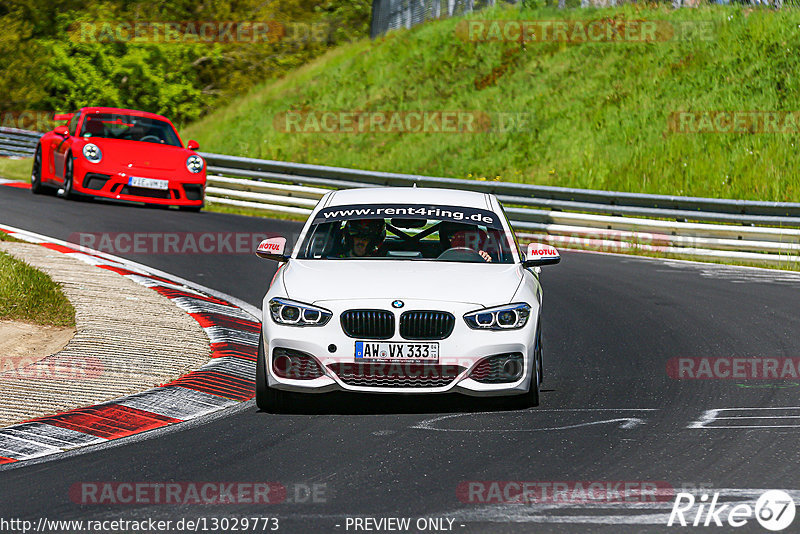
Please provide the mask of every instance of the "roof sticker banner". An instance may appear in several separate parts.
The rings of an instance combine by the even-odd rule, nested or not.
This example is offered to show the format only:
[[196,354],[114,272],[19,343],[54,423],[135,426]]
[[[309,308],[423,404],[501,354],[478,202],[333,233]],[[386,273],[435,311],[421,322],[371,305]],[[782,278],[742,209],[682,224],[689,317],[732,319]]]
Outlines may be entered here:
[[349,205],[335,206],[319,210],[314,219],[313,224],[340,221],[362,219],[392,218],[413,219],[430,219],[453,222],[481,225],[491,228],[501,229],[502,227],[496,214],[487,210],[458,206],[411,204],[379,204],[365,205]]

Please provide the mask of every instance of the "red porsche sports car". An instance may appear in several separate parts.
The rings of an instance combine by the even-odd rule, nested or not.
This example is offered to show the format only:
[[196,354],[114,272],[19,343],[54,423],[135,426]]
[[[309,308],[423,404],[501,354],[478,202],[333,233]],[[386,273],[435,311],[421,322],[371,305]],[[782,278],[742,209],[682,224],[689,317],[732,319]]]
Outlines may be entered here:
[[75,113],[55,115],[55,121],[68,121],[67,125],[59,126],[41,138],[35,152],[31,181],[33,194],[40,194],[48,188],[59,189],[63,198],[98,197],[179,207],[186,210],[199,211],[203,206],[206,181],[206,162],[194,151],[199,148],[198,142],[190,140],[185,148],[173,124],[165,117],[146,112],[106,107],[85,107]]

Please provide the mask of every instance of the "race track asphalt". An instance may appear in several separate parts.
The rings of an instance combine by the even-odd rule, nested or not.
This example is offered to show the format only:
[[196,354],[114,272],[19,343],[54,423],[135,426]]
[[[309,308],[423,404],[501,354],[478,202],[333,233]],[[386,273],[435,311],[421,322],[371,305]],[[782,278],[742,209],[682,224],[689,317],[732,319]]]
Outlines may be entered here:
[[[0,470],[0,518],[81,520],[279,517],[281,532],[355,532],[354,517],[373,517],[450,518],[455,532],[666,532],[672,499],[661,503],[613,502],[588,503],[566,499],[553,503],[472,503],[456,490],[472,481],[584,482],[650,481],[676,489],[693,487],[727,500],[752,502],[765,489],[799,489],[800,380],[676,380],[667,375],[667,360],[680,357],[800,357],[800,276],[777,271],[749,270],[621,256],[565,252],[561,265],[543,269],[545,377],[540,408],[505,412],[469,399],[432,397],[415,398],[344,396],[323,400],[317,412],[286,415],[261,414],[252,403],[202,424],[177,426],[146,439],[121,440],[118,445]],[[197,214],[96,202],[71,202],[0,186],[0,222],[65,240],[76,232],[241,232],[289,234],[298,232],[299,223],[201,212]],[[172,504],[79,504],[70,499],[70,487],[88,481],[143,482],[277,482],[288,488],[288,502],[273,504],[180,505]],[[121,254],[125,257],[199,283],[259,306],[275,266],[250,254]],[[730,418],[692,426],[709,410],[736,409],[715,414]],[[317,483],[317,500],[294,497]],[[737,532],[764,532],[753,518]]]

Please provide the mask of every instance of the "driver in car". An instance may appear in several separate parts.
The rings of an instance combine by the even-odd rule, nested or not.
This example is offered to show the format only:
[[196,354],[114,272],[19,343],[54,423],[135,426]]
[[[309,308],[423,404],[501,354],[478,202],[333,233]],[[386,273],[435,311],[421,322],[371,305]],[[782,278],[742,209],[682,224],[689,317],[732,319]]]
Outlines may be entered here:
[[353,220],[347,221],[344,227],[344,250],[340,257],[371,257],[378,256],[380,248],[386,237],[386,227],[384,219],[365,219],[361,220]]
[[485,245],[488,241],[488,234],[475,226],[456,223],[442,222],[438,232],[440,240],[445,250],[452,248],[468,248],[475,251],[487,262],[493,262],[490,254],[484,250]]

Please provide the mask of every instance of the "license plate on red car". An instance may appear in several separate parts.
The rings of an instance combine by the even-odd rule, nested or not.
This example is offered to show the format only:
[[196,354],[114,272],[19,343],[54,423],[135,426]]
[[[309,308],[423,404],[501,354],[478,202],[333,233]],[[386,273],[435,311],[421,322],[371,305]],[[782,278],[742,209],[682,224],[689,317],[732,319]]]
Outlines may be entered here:
[[149,189],[166,190],[168,189],[169,180],[163,180],[147,178],[142,177],[130,176],[129,178],[128,185],[135,187],[145,188]]
[[439,343],[420,343],[386,342],[355,341],[355,361],[387,361],[391,362],[406,361],[429,361],[438,362],[439,356]]

